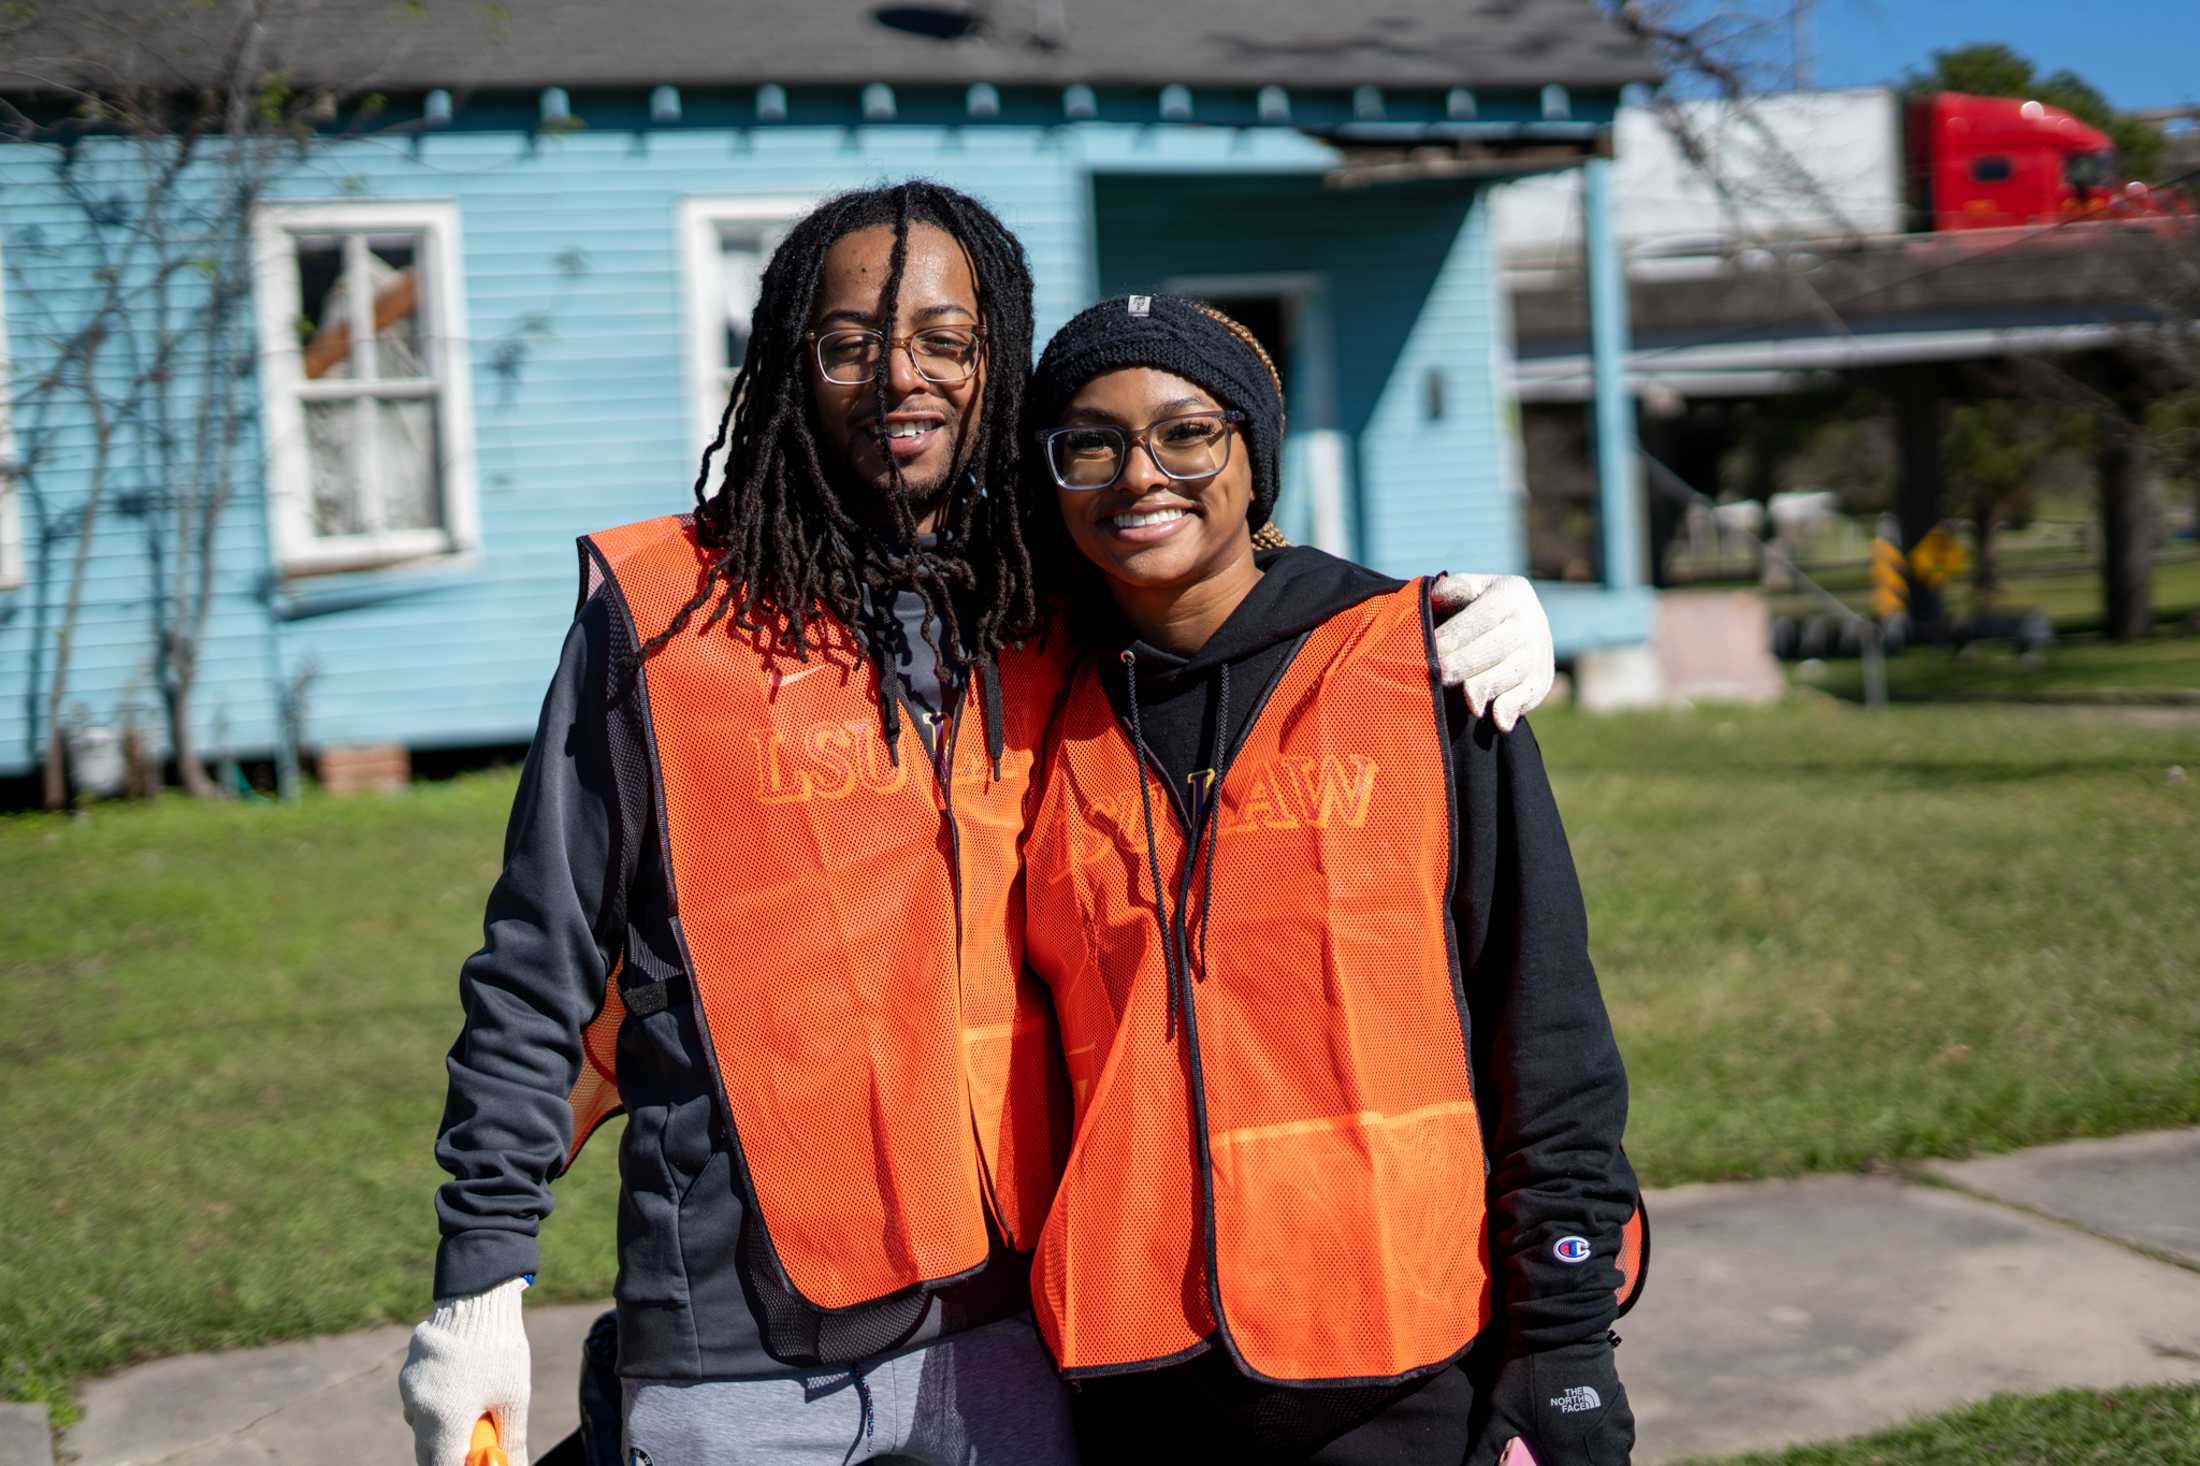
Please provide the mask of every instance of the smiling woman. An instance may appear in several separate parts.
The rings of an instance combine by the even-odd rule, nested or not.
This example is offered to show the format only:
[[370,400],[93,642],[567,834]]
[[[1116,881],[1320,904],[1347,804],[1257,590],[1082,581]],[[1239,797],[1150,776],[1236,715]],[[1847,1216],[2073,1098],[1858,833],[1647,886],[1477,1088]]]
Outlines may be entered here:
[[1605,1330],[1640,1282],[1640,1200],[1622,1151],[1626,1083],[1589,957],[1572,861],[1531,735],[1500,733],[1439,684],[1428,583],[1396,581],[1306,547],[1255,550],[1277,497],[1284,405],[1277,373],[1249,330],[1213,309],[1173,297],[1132,295],[1088,309],[1053,338],[1034,372],[1029,413],[1067,539],[1089,570],[1073,610],[1081,651],[1041,764],[1047,771],[1025,844],[1026,962],[1051,988],[1077,1105],[1077,1136],[1033,1262],[1035,1316],[1058,1365],[1075,1381],[1084,1459],[1133,1460],[1153,1420],[1170,1419],[1181,1456],[1351,1465],[1438,1459],[1488,1466],[1525,1439],[1549,1466],[1620,1466],[1634,1431]]
[[1063,413],[1064,426],[1047,433],[1048,458],[1064,523],[1077,550],[1110,580],[1110,592],[1127,614],[1162,626],[1159,642],[1173,651],[1189,652],[1205,642],[1258,578],[1249,524],[1256,503],[1250,453],[1232,450],[1247,414],[1224,407],[1198,385],[1167,372],[1141,366],[1102,374],[1081,387]]
[[1052,338],[1034,375],[1030,410],[1066,532],[1080,555],[1104,577],[1118,606],[1128,597],[1176,623],[1160,644],[1197,646],[1260,577],[1250,536],[1268,524],[1280,490],[1280,451],[1286,419],[1280,374],[1249,330],[1210,307],[1172,297],[1135,295],[1084,311]]

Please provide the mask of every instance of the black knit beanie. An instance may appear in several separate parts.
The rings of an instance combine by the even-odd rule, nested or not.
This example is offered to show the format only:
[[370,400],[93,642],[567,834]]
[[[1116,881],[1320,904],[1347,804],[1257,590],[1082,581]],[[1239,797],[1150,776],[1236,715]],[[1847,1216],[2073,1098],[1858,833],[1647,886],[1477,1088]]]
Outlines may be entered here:
[[1092,378],[1125,368],[1148,367],[1172,373],[1202,387],[1222,405],[1243,413],[1252,466],[1253,500],[1248,512],[1248,528],[1256,532],[1268,522],[1280,491],[1280,452],[1285,423],[1285,404],[1276,370],[1249,330],[1212,308],[1177,296],[1116,296],[1081,312],[1052,336],[1030,378],[1024,422],[1035,431],[1057,426],[1070,399]]

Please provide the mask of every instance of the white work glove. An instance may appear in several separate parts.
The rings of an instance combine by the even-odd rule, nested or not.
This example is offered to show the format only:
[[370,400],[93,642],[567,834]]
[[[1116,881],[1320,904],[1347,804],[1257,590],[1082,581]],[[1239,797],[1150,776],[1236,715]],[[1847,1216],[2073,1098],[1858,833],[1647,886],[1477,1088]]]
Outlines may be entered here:
[[482,1293],[438,1301],[430,1318],[415,1328],[399,1381],[405,1419],[414,1431],[416,1466],[463,1466],[474,1425],[484,1413],[493,1415],[510,1466],[527,1466],[526,1424],[531,1380],[530,1351],[521,1316],[521,1295],[528,1283],[515,1277]]
[[1470,711],[1476,718],[1488,713],[1501,731],[1509,731],[1521,716],[1538,706],[1550,692],[1554,676],[1554,643],[1546,613],[1528,580],[1512,575],[1447,574],[1438,579],[1431,590],[1437,660],[1444,684],[1461,686]]

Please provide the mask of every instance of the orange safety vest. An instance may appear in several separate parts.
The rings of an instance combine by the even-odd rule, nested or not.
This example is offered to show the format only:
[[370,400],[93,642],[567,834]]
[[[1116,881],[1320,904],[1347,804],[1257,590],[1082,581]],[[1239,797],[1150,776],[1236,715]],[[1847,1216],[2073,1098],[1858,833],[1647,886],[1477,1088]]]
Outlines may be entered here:
[[1140,783],[1147,777],[1092,665],[1077,671],[1048,754],[1050,768],[1027,847],[1028,958],[1055,992],[1078,1113],[1078,1133],[1033,1265],[1036,1321],[1067,1375],[1159,1367],[1201,1352],[1218,1333],[1244,1373],[1275,1383],[1349,1384],[1398,1381],[1432,1372],[1463,1353],[1492,1316],[1483,1139],[1474,1099],[1449,905],[1454,835],[1446,718],[1431,667],[1425,589],[1417,584],[1361,602],[1311,631],[1266,700],[1209,799],[1208,840],[1191,851],[1166,790],[1148,790],[1160,884],[1181,919],[1176,999],[1156,912]]
[[[747,1193],[787,1283],[818,1309],[846,1309],[973,1272],[989,1256],[988,1211],[1012,1247],[1032,1247],[1066,1148],[1068,1109],[1049,997],[1023,968],[1019,848],[1031,771],[1063,671],[1046,650],[1010,651],[999,660],[1005,742],[997,775],[977,730],[958,738],[961,723],[983,717],[976,687],[938,737],[946,779],[907,723],[891,758],[880,729],[878,675],[846,627],[828,617],[813,621],[813,651],[803,659],[772,646],[769,631],[741,631],[700,614],[645,661],[639,676],[673,920]],[[616,528],[582,540],[585,584],[607,578],[643,644],[695,594],[709,561],[685,515]],[[615,971],[603,1010],[583,1038],[588,1061],[574,1095],[576,1153],[592,1127],[617,1107],[614,1053],[622,1010]]]

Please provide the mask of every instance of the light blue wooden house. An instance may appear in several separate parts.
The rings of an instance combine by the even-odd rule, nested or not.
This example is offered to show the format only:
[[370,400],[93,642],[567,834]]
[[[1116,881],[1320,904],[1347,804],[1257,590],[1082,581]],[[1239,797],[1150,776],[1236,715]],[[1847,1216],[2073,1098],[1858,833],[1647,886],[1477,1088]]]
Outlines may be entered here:
[[[515,0],[508,7],[335,3],[271,25],[264,46],[294,83],[326,82],[387,97],[374,126],[320,145],[254,219],[255,382],[194,702],[202,752],[264,758],[279,742],[281,688],[304,684],[302,737],[313,748],[395,741],[420,751],[524,742],[573,602],[575,534],[683,507],[737,361],[761,264],[788,222],[831,191],[921,173],[983,197],[1022,236],[1037,278],[1040,337],[1099,295],[1159,288],[1207,296],[1253,325],[1284,364],[1291,409],[1284,530],[1393,572],[1524,565],[1520,470],[1510,389],[1511,337],[1491,240],[1490,184],[1529,172],[1582,168],[1596,314],[1604,582],[1543,587],[1564,655],[1642,642],[1649,630],[1630,419],[1616,369],[1627,337],[1605,175],[1619,93],[1654,69],[1588,0],[1203,0],[998,0],[994,3]],[[25,385],[43,379],[98,251],[60,178],[130,180],[120,145],[89,138],[65,162],[50,142],[0,143],[0,370],[19,406],[0,426],[0,530],[0,778],[27,776],[44,752],[44,686],[89,475],[89,425],[63,406],[23,407]],[[144,536],[126,501],[95,516],[66,699],[69,718],[112,727],[133,702],[149,732],[159,723]],[[221,62],[207,34],[150,39],[179,74]],[[0,58],[0,92],[25,96],[26,74]]]

